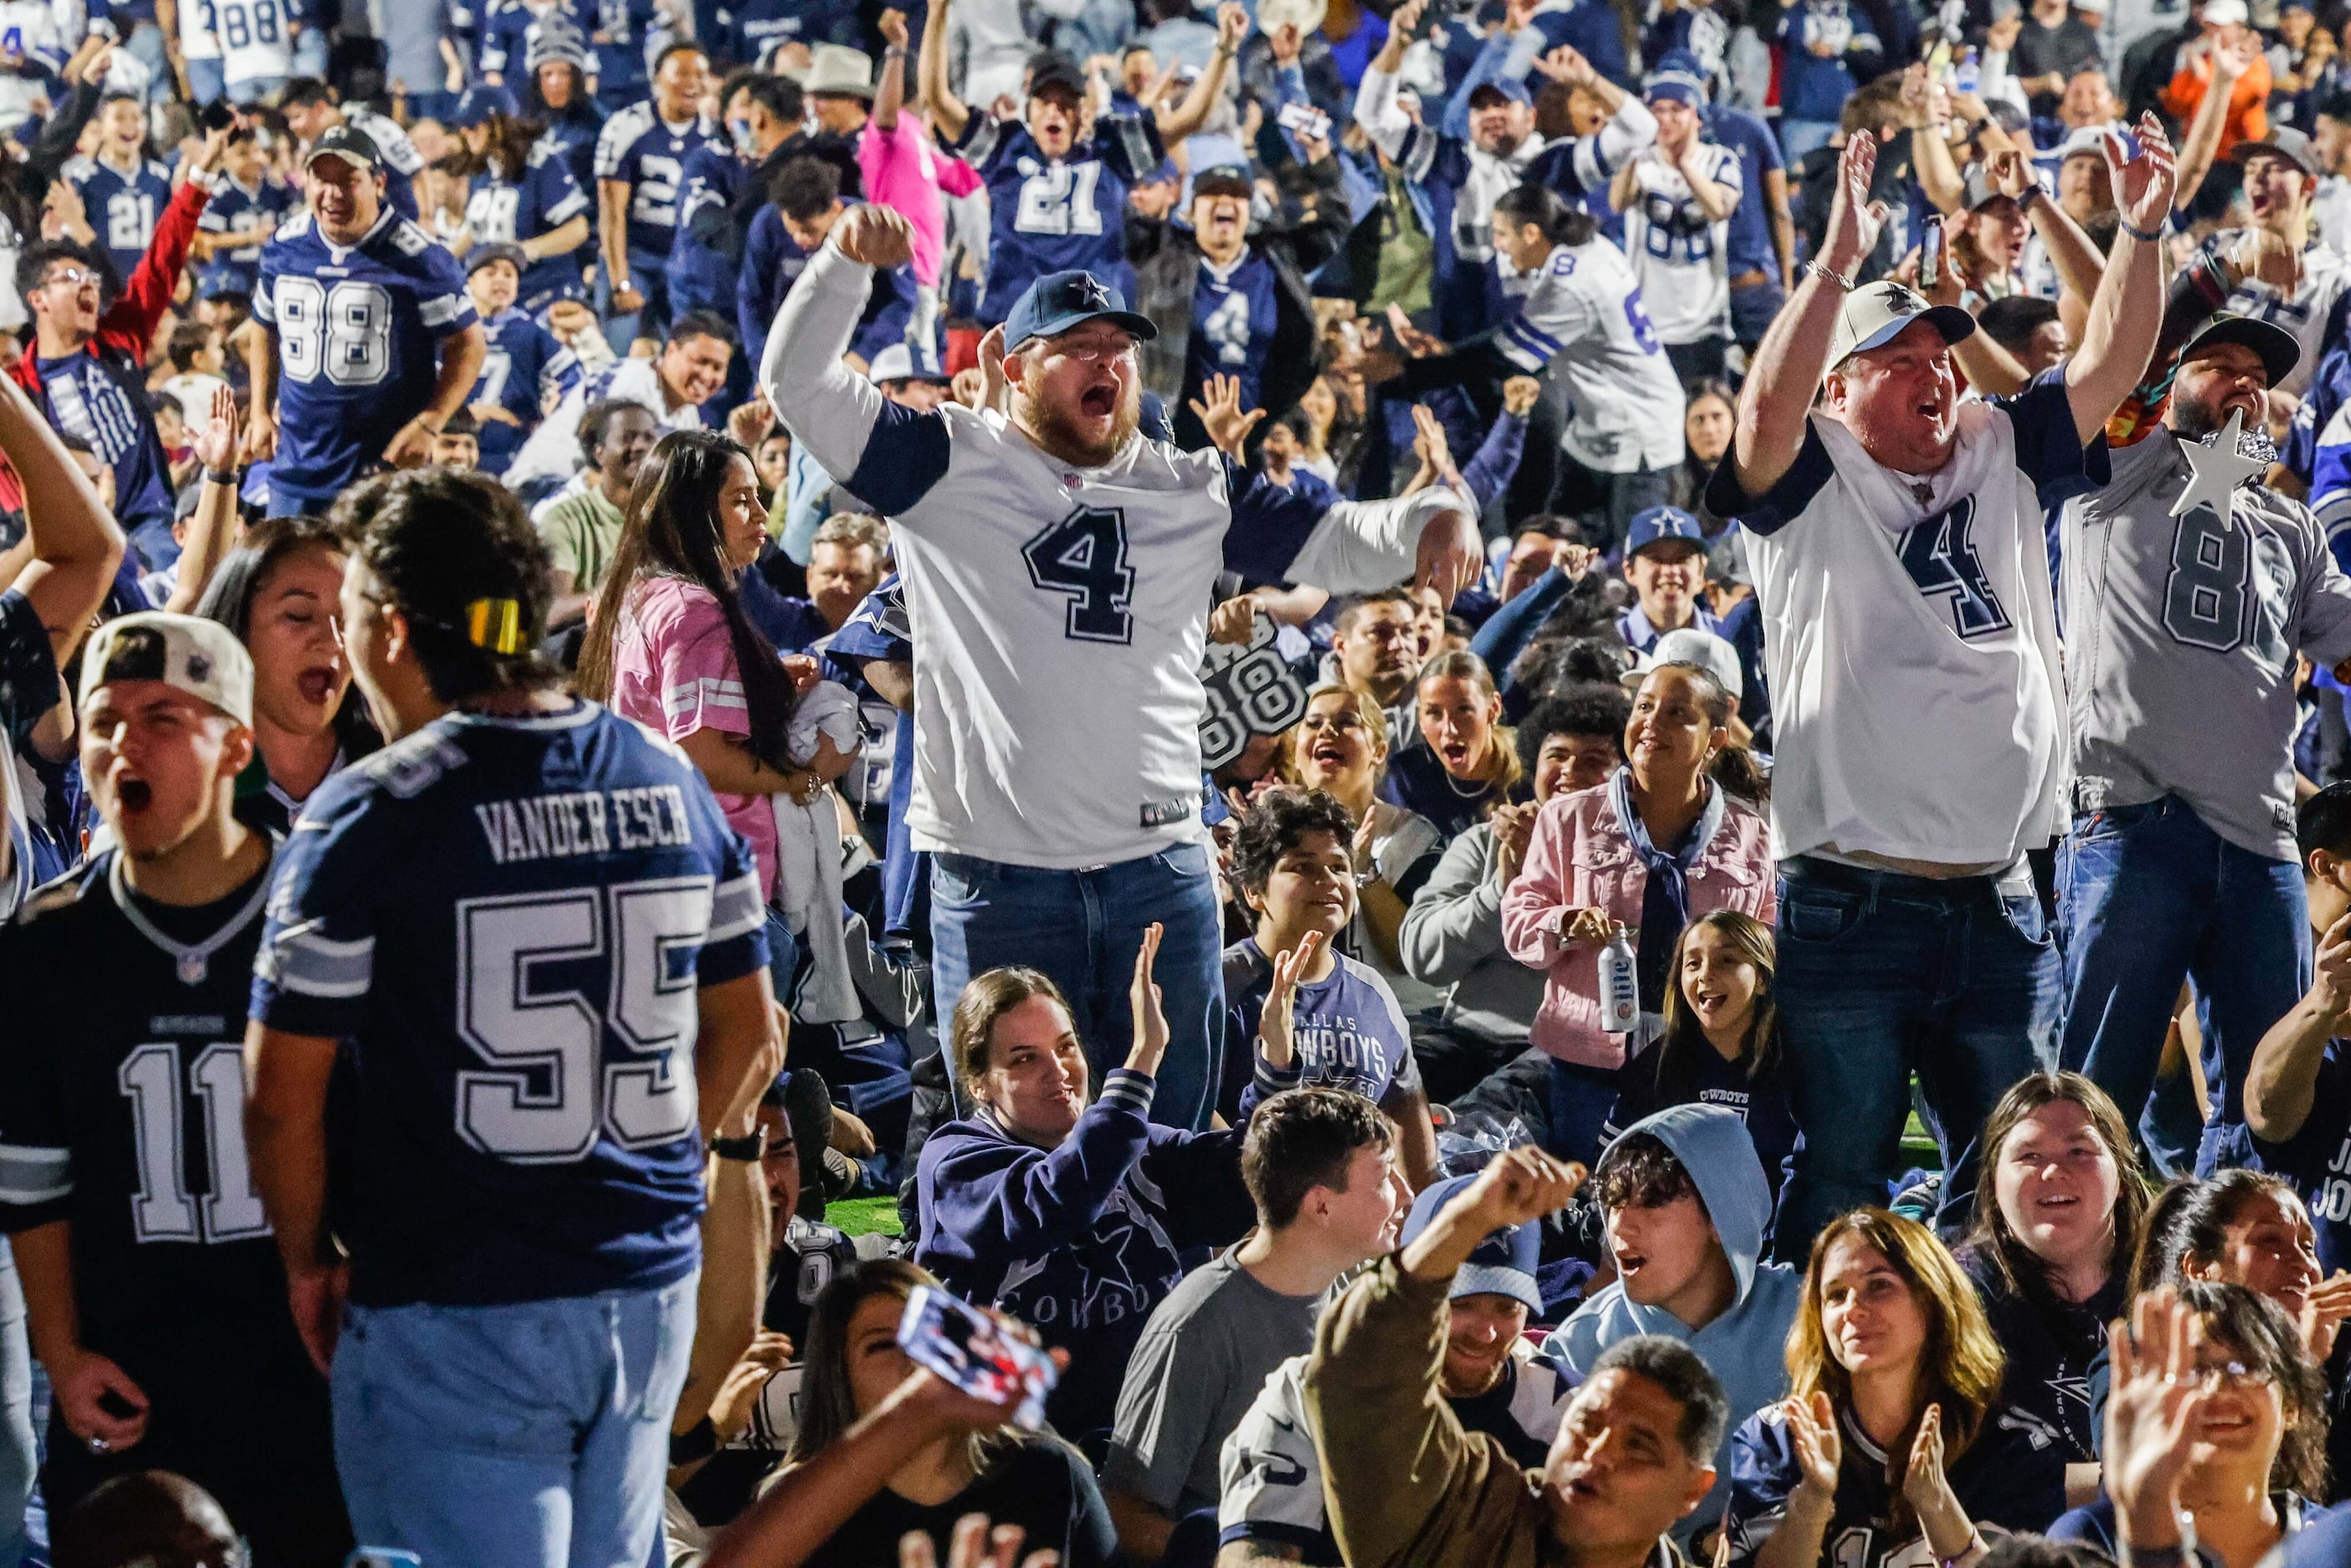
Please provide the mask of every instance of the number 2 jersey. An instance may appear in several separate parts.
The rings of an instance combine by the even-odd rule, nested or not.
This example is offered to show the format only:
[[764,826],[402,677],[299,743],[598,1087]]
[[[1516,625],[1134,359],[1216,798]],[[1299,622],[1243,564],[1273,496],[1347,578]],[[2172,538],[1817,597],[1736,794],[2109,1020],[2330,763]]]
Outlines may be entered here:
[[984,325],[1000,324],[1036,278],[1061,270],[1082,267],[1133,299],[1136,285],[1124,251],[1124,218],[1128,188],[1159,165],[1165,155],[1155,122],[1149,115],[1101,117],[1091,139],[1076,141],[1064,158],[1049,160],[1024,124],[974,113],[957,152],[981,174],[989,197],[991,236],[979,317]]
[[429,404],[438,376],[437,346],[478,320],[455,258],[418,226],[387,206],[374,228],[353,247],[340,247],[328,241],[307,212],[287,222],[263,250],[253,303],[254,317],[277,333],[278,346],[279,438],[270,476],[274,512],[323,511],[335,496],[371,469],[397,433]]
[[2325,669],[2351,655],[2351,582],[2335,562],[2319,523],[2307,507],[2264,486],[2237,486],[2225,518],[2205,501],[2179,517],[2170,515],[2190,476],[2179,437],[2158,425],[2141,441],[2110,454],[2112,480],[2103,490],[2068,501],[2062,515],[2061,577],[2076,812],[2180,796],[2219,835],[2269,860],[2295,860],[2294,781],[2289,745],[2297,724],[2296,652]]
[[339,1196],[337,1228],[351,1252],[350,1297],[363,1304],[493,1304],[657,1288],[695,1267],[703,1187],[695,1071],[698,992],[765,967],[764,909],[751,857],[683,754],[609,710],[580,701],[566,710],[521,717],[450,714],[333,776],[308,800],[281,861],[252,991],[251,1016],[276,1030],[344,1040],[352,1093],[333,1135],[348,1190]]
[[0,993],[9,998],[9,1025],[0,1032],[0,1227],[14,1232],[69,1221],[81,1343],[119,1363],[162,1412],[185,1402],[257,1401],[275,1410],[307,1389],[323,1417],[324,1390],[296,1336],[275,1241],[252,1178],[244,1127],[246,1007],[269,884],[267,868],[214,904],[180,909],[141,899],[125,885],[114,851],[37,893],[0,937]]

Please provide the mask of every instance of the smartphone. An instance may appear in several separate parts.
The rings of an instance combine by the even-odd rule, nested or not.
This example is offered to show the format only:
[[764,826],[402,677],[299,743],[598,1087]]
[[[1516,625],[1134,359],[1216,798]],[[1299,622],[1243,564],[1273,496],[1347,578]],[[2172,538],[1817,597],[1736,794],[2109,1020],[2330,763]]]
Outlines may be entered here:
[[1281,128],[1300,136],[1326,141],[1331,139],[1332,122],[1328,113],[1310,103],[1293,101],[1283,105],[1278,112],[1277,120]]
[[1944,228],[1940,216],[1930,216],[1925,220],[1922,237],[1918,277],[1921,288],[1930,290],[1939,287],[1943,259]]
[[899,1328],[898,1342],[913,1360],[965,1392],[999,1405],[1018,1391],[1022,1396],[1013,1418],[1014,1426],[1032,1432],[1043,1427],[1045,1397],[1058,1379],[1059,1368],[1043,1347],[940,1289],[918,1285],[911,1294]]

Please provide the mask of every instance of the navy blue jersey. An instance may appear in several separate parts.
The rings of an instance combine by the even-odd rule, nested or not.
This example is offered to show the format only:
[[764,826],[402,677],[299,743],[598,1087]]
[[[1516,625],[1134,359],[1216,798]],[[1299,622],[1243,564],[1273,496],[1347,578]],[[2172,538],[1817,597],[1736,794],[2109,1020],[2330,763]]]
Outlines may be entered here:
[[1197,270],[1186,356],[1186,394],[1196,398],[1210,376],[1221,374],[1239,377],[1242,409],[1259,407],[1262,371],[1271,351],[1277,322],[1277,279],[1273,266],[1254,249],[1246,249],[1228,271],[1221,272],[1203,256]]
[[[2011,1407],[1995,1406],[1968,1448],[1947,1461],[1946,1475],[1959,1506],[1989,1540],[2005,1532],[2044,1531],[2065,1509],[2064,1468],[2071,1448],[2064,1436],[2038,1419]],[[1823,1556],[1841,1568],[1908,1568],[1932,1561],[1915,1522],[1898,1532],[1892,1522],[1898,1492],[1888,1478],[1889,1456],[1862,1431],[1847,1408],[1839,1410],[1844,1456]],[[1726,1517],[1732,1564],[1747,1568],[1783,1520],[1787,1499],[1803,1477],[1781,1407],[1774,1405],[1746,1419],[1729,1441],[1730,1488]]]
[[984,325],[1000,324],[1035,278],[1059,270],[1084,267],[1133,300],[1135,282],[1123,253],[1123,224],[1128,189],[1160,163],[1165,154],[1155,123],[1149,115],[1102,117],[1090,139],[1075,142],[1065,159],[1048,161],[1024,124],[975,113],[957,150],[983,176],[990,200],[991,241],[979,318]]
[[2122,1273],[2117,1270],[2104,1287],[2081,1304],[2064,1301],[2046,1290],[2025,1291],[2010,1287],[2001,1278],[1996,1263],[1981,1248],[1971,1246],[1961,1250],[1959,1260],[1977,1290],[1995,1338],[2006,1354],[2001,1401],[2065,1433],[2069,1462],[2094,1464],[2099,1460],[2089,1381],[2091,1366],[2105,1347],[2106,1325],[2121,1316],[2127,1303]]
[[[159,522],[167,529],[174,509],[168,484],[168,465],[152,414],[143,377],[132,366],[85,350],[57,359],[39,359],[38,369],[51,424],[88,441],[99,459],[113,468],[116,489],[115,513],[128,534]],[[169,558],[147,562],[151,567],[166,567],[178,552],[164,533],[160,540]],[[151,528],[144,540],[157,538],[159,530]]]
[[509,86],[518,89],[525,76],[529,46],[542,31],[542,12],[560,13],[564,21],[584,39],[597,26],[591,8],[570,0],[537,10],[521,0],[492,0],[480,15],[476,65],[483,73],[499,75]]
[[1778,1061],[1755,1077],[1749,1076],[1746,1061],[1731,1062],[1710,1048],[1696,1051],[1687,1097],[1678,1099],[1658,1092],[1658,1069],[1665,1051],[1662,1039],[1634,1054],[1618,1075],[1617,1099],[1603,1124],[1601,1134],[1604,1148],[1625,1128],[1674,1103],[1697,1103],[1721,1107],[1739,1115],[1745,1124],[1775,1199],[1789,1173],[1789,1161],[1801,1140],[1788,1096],[1784,1066]]
[[579,384],[581,371],[575,355],[521,309],[509,308],[484,322],[487,348],[482,373],[467,401],[469,405],[486,403],[512,413],[517,424],[484,418],[477,438],[480,469],[494,476],[503,473],[554,399]]
[[83,203],[88,223],[97,235],[99,245],[112,263],[119,281],[127,281],[152,243],[158,218],[172,196],[170,170],[160,162],[142,160],[127,172],[99,159],[76,156],[61,166],[60,176],[72,186]]
[[2315,1228],[2319,1258],[2328,1274],[2351,1266],[2351,1061],[2346,1061],[2346,1042],[2337,1038],[2325,1045],[2314,1083],[2310,1113],[2295,1136],[2277,1144],[2255,1137],[2254,1149],[2262,1167],[2285,1179],[2303,1198]]
[[201,234],[219,235],[248,235],[249,242],[232,249],[220,249],[195,268],[198,297],[207,298],[225,292],[250,296],[256,287],[263,246],[301,202],[291,187],[266,174],[258,185],[248,188],[225,178],[200,215],[197,227]]
[[397,122],[386,116],[367,110],[355,108],[343,110],[345,123],[367,135],[381,154],[385,203],[402,216],[413,221],[419,219],[420,212],[412,179],[423,166],[423,158]]
[[765,967],[764,907],[753,857],[684,755],[605,708],[580,701],[561,712],[508,719],[453,713],[332,776],[308,801],[281,862],[252,990],[251,1017],[279,1031],[345,1040],[354,1067],[342,1234],[352,1254],[350,1297],[365,1304],[493,1304],[650,1288],[684,1277],[697,1263],[703,1166],[695,1078],[695,992]]
[[1407,1021],[1392,988],[1374,969],[1341,953],[1322,981],[1298,985],[1292,1009],[1293,1067],[1290,1072],[1277,1075],[1256,1061],[1255,1045],[1272,975],[1271,962],[1253,935],[1224,950],[1222,966],[1227,1008],[1227,1058],[1218,1105],[1229,1124],[1239,1124],[1264,1095],[1299,1086],[1332,1087],[1353,1092],[1394,1112],[1400,1109],[1402,1096],[1422,1088]]
[[590,16],[589,30],[595,52],[599,92],[609,102],[641,97],[649,78],[644,42],[658,25],[655,0],[587,0],[583,6]]
[[[595,153],[606,118],[591,98],[583,97],[558,111],[547,111],[548,128],[541,139],[555,146],[581,189],[590,193],[592,202],[595,186]],[[601,228],[601,215],[594,222]]]
[[[928,855],[913,849],[907,819],[914,771],[914,718],[911,710],[896,710],[883,862],[883,940],[912,943],[917,932],[927,933]],[[862,665],[878,661],[914,664],[911,627],[899,575],[893,570],[858,606],[841,628],[823,642],[825,654],[835,667],[836,678],[852,678],[862,688]]]
[[279,441],[271,476],[273,504],[282,511],[323,506],[376,463],[395,434],[429,404],[438,377],[437,345],[478,320],[455,258],[415,225],[388,209],[362,241],[348,250],[329,244],[307,213],[287,223],[264,249],[253,306],[255,319],[274,330],[277,339]]
[[[519,179],[509,183],[489,169],[474,176],[465,211],[466,222],[476,243],[514,243],[541,237],[576,218],[591,216],[590,198],[576,183],[558,147],[542,138],[533,144]],[[537,314],[559,298],[583,298],[582,267],[593,252],[592,243],[585,242],[571,251],[532,260],[521,277],[518,300],[522,309]]]
[[[748,363],[757,368],[763,360],[768,335],[787,295],[808,265],[810,254],[793,239],[773,204],[761,208],[746,239],[735,295],[737,329]],[[876,277],[852,339],[851,350],[868,361],[892,343],[907,341],[922,371],[938,371],[937,344],[909,342],[906,333],[918,298],[911,264]]]
[[695,149],[685,162],[678,215],[666,270],[673,315],[694,309],[713,310],[726,317],[733,312],[741,258],[741,235],[735,230],[732,208],[752,170],[737,155],[713,143]]
[[631,255],[667,257],[674,243],[684,186],[686,162],[696,149],[706,146],[727,151],[713,121],[699,118],[674,126],[664,121],[649,99],[619,110],[606,122],[596,145],[595,170],[598,179],[625,182],[632,187],[627,212],[626,244]]

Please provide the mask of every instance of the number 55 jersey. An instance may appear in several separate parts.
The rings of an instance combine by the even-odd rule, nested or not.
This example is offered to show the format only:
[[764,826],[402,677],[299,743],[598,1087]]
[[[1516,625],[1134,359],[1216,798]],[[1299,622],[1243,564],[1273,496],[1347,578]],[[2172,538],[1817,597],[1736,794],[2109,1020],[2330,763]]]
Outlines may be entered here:
[[438,376],[438,347],[478,320],[455,256],[388,205],[374,228],[353,247],[328,242],[308,213],[289,220],[262,251],[253,315],[277,334],[279,440],[270,476],[274,514],[324,510],[337,494],[370,470],[399,431],[428,405]]
[[604,708],[583,702],[552,714],[509,717],[450,714],[333,777],[308,803],[281,857],[252,990],[252,1018],[275,1030],[343,1041],[350,1094],[331,1133],[343,1181],[335,1223],[351,1255],[350,1298],[364,1305],[488,1305],[659,1288],[695,1267],[703,1168],[695,1071],[698,992],[765,967],[764,907],[750,855],[684,755]]

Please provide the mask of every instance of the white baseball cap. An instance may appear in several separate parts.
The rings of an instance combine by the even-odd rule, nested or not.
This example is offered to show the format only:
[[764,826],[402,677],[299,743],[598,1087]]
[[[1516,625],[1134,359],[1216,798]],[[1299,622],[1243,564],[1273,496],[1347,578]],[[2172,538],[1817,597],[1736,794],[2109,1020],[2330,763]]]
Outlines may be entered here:
[[1889,278],[1854,288],[1844,299],[1832,334],[1828,363],[1832,370],[1851,355],[1884,346],[1914,321],[1924,318],[1938,329],[1948,346],[1966,339],[1976,330],[1976,320],[1964,309],[1952,306],[1933,306],[1909,287]]
[[2202,13],[2202,22],[2208,26],[2219,27],[2245,25],[2249,18],[2249,11],[2245,0],[2206,0]]
[[81,688],[85,694],[116,680],[159,680],[204,702],[249,728],[252,725],[253,665],[248,652],[225,625],[205,618],[163,612],[141,612],[109,621],[89,636],[83,659]]
[[1627,690],[1636,690],[1649,674],[1661,665],[1677,664],[1694,665],[1706,671],[1735,703],[1743,698],[1743,679],[1736,649],[1723,638],[1695,627],[1687,627],[1667,632],[1619,678]]

